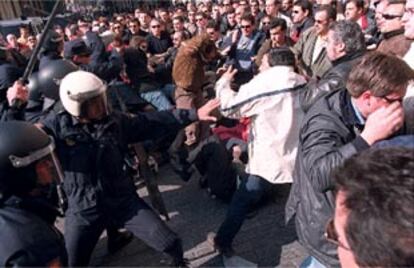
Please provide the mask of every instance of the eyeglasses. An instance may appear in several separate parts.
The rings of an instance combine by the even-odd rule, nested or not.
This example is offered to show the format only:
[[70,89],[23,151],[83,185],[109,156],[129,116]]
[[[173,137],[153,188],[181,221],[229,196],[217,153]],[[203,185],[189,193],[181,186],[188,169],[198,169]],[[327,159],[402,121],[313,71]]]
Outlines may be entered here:
[[241,25],[240,28],[243,29],[247,29],[251,28],[251,25]]
[[382,14],[382,17],[386,20],[392,20],[396,18],[400,18],[404,15],[400,15],[386,14]]
[[395,102],[399,102],[402,103],[403,101],[403,97],[394,99],[391,99],[386,96],[380,96],[382,97],[378,97],[384,99],[386,101],[391,104],[391,103]]
[[160,28],[160,25],[152,25],[151,28]]
[[350,250],[350,248],[346,246],[341,242],[339,240],[338,234],[335,228],[334,223],[334,219],[332,218],[330,218],[327,224],[324,235],[327,240],[332,243],[339,247],[344,248],[342,249]]

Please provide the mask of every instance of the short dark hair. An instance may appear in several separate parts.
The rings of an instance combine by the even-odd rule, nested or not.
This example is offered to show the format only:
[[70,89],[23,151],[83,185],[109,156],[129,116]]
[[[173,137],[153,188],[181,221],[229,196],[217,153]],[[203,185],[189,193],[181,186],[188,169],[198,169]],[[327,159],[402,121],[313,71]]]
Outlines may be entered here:
[[140,23],[138,19],[136,18],[131,18],[133,19],[129,20],[129,23],[135,23],[139,25],[140,27]]
[[369,149],[346,160],[343,165],[337,168],[333,173],[337,189],[344,193],[345,198],[342,204],[349,212],[345,226],[345,235],[357,263],[361,267],[412,267],[414,260],[414,155],[414,149],[393,147],[385,149]]
[[217,32],[220,31],[220,24],[213,20],[209,20],[211,21],[208,21],[206,28],[207,29],[215,29],[213,30]]
[[183,17],[184,16],[176,16],[171,20],[177,20],[181,23],[184,23],[185,21]]
[[347,0],[345,4],[345,6],[349,3],[353,2],[358,9],[365,9],[365,4],[364,0]]
[[406,89],[410,81],[414,79],[414,71],[401,59],[395,56],[373,51],[375,52],[370,52],[363,56],[359,63],[358,63],[352,68],[347,81],[346,87],[351,96],[357,98],[365,91],[370,90],[374,96],[380,97],[389,95],[394,92],[402,92]]
[[249,13],[242,15],[241,19],[239,20],[242,21],[247,21],[251,22],[252,26],[253,25],[255,24],[255,20],[254,16]]
[[319,5],[314,12],[314,14],[318,13],[319,12],[326,12],[328,19],[331,19],[332,21],[336,21],[337,16],[337,12],[335,8],[328,4],[323,4],[325,5]]
[[274,66],[295,66],[295,56],[293,52],[287,47],[282,47],[280,48],[271,48],[268,53],[268,60],[269,66],[273,67]]
[[301,7],[302,11],[308,11],[308,17],[312,17],[313,9],[313,4],[308,0],[296,0],[293,4],[293,6],[297,6]]
[[335,42],[342,42],[345,46],[345,52],[348,54],[366,50],[366,46],[364,34],[362,31],[360,26],[356,23],[351,21],[344,20],[336,22],[331,24],[329,29],[334,32],[334,36]]
[[281,27],[281,30],[285,31],[287,28],[287,23],[285,19],[281,18],[274,18],[270,21],[270,25],[269,29],[273,29],[279,27]]
[[20,24],[19,27],[19,29],[26,29],[30,31],[30,29],[29,25],[25,24]]
[[205,13],[201,11],[197,11],[199,12],[196,12],[195,16],[202,16],[204,19],[208,19],[208,15]]

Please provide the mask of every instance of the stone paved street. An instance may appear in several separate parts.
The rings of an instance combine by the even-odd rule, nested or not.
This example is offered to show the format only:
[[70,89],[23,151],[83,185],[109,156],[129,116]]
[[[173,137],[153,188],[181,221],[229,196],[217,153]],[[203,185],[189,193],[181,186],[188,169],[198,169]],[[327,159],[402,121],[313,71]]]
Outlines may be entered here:
[[[159,176],[159,185],[171,219],[167,224],[182,237],[185,253],[185,257],[189,259],[191,267],[223,267],[223,259],[211,250],[206,242],[206,234],[211,231],[216,231],[225,214],[227,205],[210,197],[205,190],[198,187],[198,179],[194,177],[186,184],[176,176],[168,165],[161,168]],[[255,217],[246,221],[234,242],[234,247],[238,255],[251,262],[255,263],[261,267],[297,267],[305,256],[305,252],[295,239],[294,224],[284,225],[284,206],[288,190],[283,190],[275,200],[261,209]],[[168,261],[166,256],[151,249],[136,239],[123,249],[114,255],[108,255],[106,248],[106,238],[104,234],[101,238],[94,252],[91,263],[92,266],[139,266],[144,267],[153,266],[166,266]],[[139,192],[148,202],[146,189],[142,187]]]

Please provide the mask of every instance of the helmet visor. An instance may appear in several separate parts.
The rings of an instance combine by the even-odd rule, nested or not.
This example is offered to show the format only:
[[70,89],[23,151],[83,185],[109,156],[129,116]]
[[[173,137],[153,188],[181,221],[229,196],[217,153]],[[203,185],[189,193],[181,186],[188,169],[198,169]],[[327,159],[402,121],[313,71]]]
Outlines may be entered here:
[[82,118],[93,121],[96,120],[100,120],[108,116],[109,114],[109,110],[107,97],[105,92],[103,92],[99,95],[91,98],[81,103],[81,112],[79,117]]
[[60,163],[55,153],[53,152],[39,160],[35,163],[35,168],[37,176],[37,182],[39,185],[46,186],[51,184],[55,182],[55,183],[59,184],[64,181],[63,180],[63,171],[62,171]]
[[32,152],[28,155],[23,157],[19,157],[14,155],[9,156],[10,161],[15,168],[22,168],[34,164],[38,178],[38,183],[45,185],[47,181],[49,184],[54,180],[59,183],[63,181],[63,172],[61,168],[60,163],[54,151],[55,147],[54,139],[50,136],[51,142],[47,146],[38,150]]

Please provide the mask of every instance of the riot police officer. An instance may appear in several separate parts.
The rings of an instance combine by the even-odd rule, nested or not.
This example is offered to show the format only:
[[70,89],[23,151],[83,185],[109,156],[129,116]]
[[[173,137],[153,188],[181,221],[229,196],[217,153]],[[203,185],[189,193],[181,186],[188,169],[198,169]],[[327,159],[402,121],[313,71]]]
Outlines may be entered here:
[[12,104],[17,98],[24,104],[27,100],[27,95],[25,91],[12,86],[15,81],[22,76],[23,72],[22,70],[11,63],[10,57],[10,52],[5,49],[0,48],[0,121],[17,120],[22,120],[24,117],[24,106],[12,106]]
[[79,69],[77,66],[70,61],[62,59],[55,59],[49,61],[47,65],[37,72],[32,74],[29,80],[28,88],[29,94],[28,104],[25,111],[25,120],[35,123],[48,114],[52,110],[61,110],[61,105],[56,105],[59,101],[59,86],[60,82],[66,75]]
[[[48,116],[52,116],[64,110],[59,98],[59,85],[62,79],[68,74],[78,70],[78,66],[68,60],[62,59],[58,59],[54,60],[51,60],[48,65],[43,68],[38,72],[31,75],[28,86],[29,96],[28,104],[25,110],[25,116],[26,120],[34,123]],[[108,250],[110,253],[114,253],[130,242],[133,237],[129,232],[119,232],[116,227],[107,226],[108,245]]]
[[49,198],[54,191],[52,186],[55,180],[62,174],[58,160],[54,152],[54,144],[53,139],[40,129],[26,122],[18,121],[11,121],[7,122],[0,122],[0,257],[0,266],[4,267],[39,266],[45,267],[54,266],[59,267],[67,264],[67,256],[62,234],[54,226],[54,222],[59,210],[49,202]]
[[156,250],[165,252],[173,258],[173,264],[179,266],[185,264],[181,242],[179,238],[137,194],[133,181],[129,176],[124,159],[129,144],[149,139],[153,139],[165,134],[166,131],[176,131],[197,120],[216,120],[208,114],[220,104],[216,101],[211,101],[198,110],[179,110],[130,115],[113,111],[108,104],[106,95],[107,85],[94,74],[83,71],[77,71],[69,74],[60,82],[60,98],[65,111],[49,117],[41,122],[46,130],[55,137],[58,151],[65,177],[64,189],[68,197],[68,209],[66,213],[65,228],[65,239],[69,257],[69,266],[87,266],[93,250],[103,230],[108,226],[124,227]]

